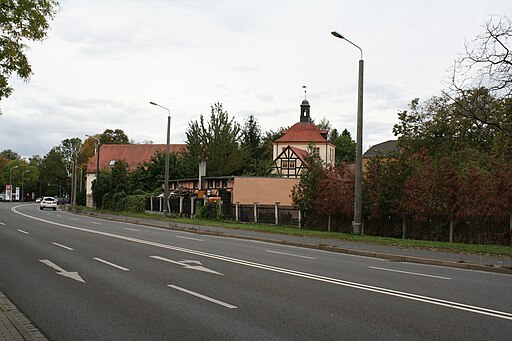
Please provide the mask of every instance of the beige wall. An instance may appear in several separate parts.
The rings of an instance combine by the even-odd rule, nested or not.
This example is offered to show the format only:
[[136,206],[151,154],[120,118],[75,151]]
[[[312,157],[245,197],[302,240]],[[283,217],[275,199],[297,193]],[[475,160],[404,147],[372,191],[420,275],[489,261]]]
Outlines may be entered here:
[[[332,144],[328,143],[313,143],[314,147],[319,148],[319,155],[323,162],[328,166],[335,164],[335,148]],[[273,148],[273,159],[275,160],[280,153],[289,145],[293,147],[299,148],[306,151],[308,150],[309,143],[294,142],[296,143],[274,143]]]
[[299,183],[300,179],[284,178],[250,177],[235,177],[233,187],[233,203],[239,202],[243,204],[250,204],[256,202],[260,204],[274,204],[277,200],[283,205],[289,206],[291,203],[290,193],[294,185]]

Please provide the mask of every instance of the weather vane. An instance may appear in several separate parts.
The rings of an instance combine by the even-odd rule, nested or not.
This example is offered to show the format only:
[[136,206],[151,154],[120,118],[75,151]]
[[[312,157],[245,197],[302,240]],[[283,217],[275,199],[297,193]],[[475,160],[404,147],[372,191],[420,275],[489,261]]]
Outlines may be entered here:
[[306,99],[306,91],[307,93],[306,87],[304,84],[302,87],[304,89],[305,97],[305,101]]

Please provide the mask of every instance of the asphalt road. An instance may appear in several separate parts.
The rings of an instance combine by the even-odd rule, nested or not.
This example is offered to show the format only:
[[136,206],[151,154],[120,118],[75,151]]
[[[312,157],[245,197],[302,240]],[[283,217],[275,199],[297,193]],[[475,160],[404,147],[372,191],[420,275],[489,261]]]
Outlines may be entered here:
[[49,339],[56,340],[287,340],[341,340],[346,339],[377,340],[510,340],[512,329],[512,276],[507,275],[403,263],[251,241],[193,234],[109,221],[57,211],[39,211],[36,205],[18,205],[2,203],[0,207],[0,288]]

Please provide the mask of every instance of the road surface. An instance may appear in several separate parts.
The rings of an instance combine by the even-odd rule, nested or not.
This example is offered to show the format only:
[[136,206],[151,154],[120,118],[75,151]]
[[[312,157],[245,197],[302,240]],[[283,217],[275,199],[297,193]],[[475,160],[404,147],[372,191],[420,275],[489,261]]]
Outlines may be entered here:
[[508,275],[403,263],[251,241],[193,234],[105,220],[58,211],[40,211],[36,205],[1,203],[0,208],[0,288],[49,339],[56,340],[315,340],[369,339],[390,340],[510,340],[512,329],[512,276]]

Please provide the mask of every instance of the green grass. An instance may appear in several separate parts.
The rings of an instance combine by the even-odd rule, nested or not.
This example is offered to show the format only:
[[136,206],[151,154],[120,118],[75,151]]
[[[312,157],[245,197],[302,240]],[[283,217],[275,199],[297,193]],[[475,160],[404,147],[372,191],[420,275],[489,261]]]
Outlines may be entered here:
[[469,244],[407,239],[404,240],[395,238],[361,235],[363,236],[338,232],[331,232],[314,230],[302,229],[290,226],[258,224],[229,222],[225,221],[216,221],[200,219],[193,219],[177,217],[166,217],[156,214],[125,212],[115,212],[81,207],[78,209],[85,211],[133,217],[138,218],[151,219],[163,221],[176,222],[226,228],[236,230],[245,230],[277,234],[320,238],[341,240],[380,245],[387,245],[405,248],[413,248],[462,253],[500,256],[512,258],[512,246],[494,245]]

